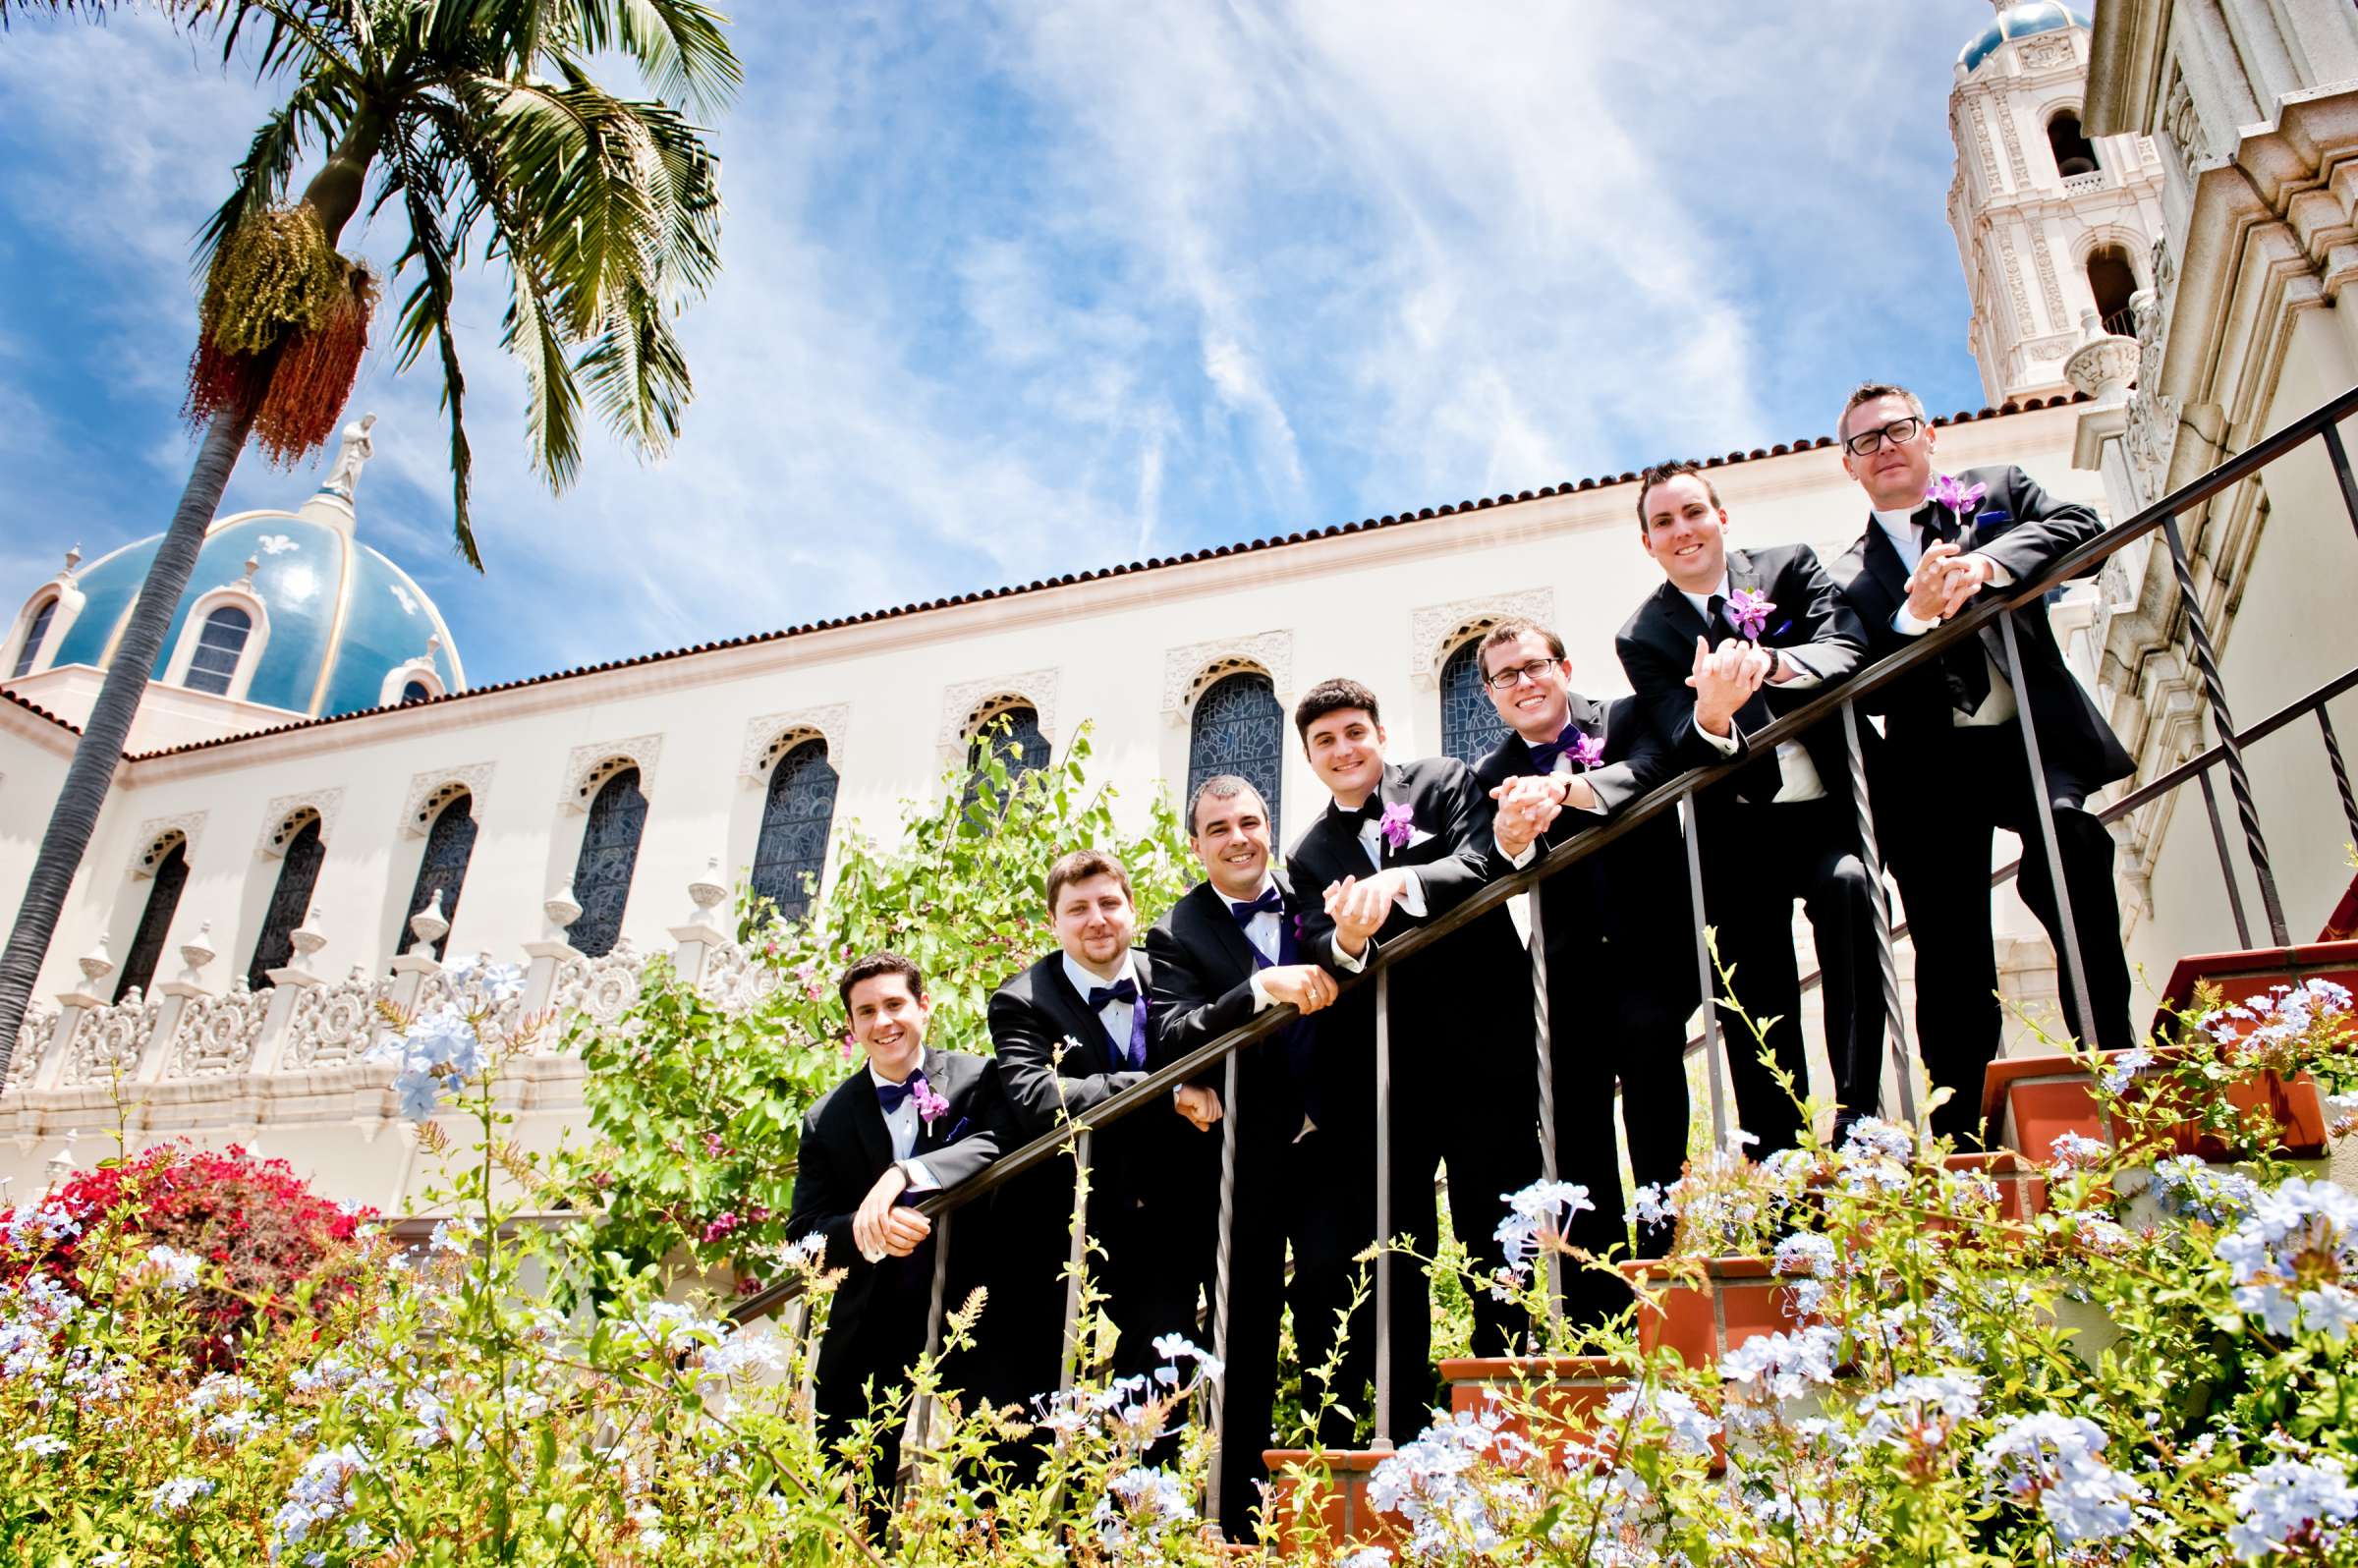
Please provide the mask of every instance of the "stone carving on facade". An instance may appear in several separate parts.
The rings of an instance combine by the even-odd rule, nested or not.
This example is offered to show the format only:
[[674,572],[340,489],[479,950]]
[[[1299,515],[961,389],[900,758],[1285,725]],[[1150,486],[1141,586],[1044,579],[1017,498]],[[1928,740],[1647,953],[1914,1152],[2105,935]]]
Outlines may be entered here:
[[287,1070],[351,1065],[368,1053],[384,1021],[381,1004],[390,998],[391,978],[373,978],[357,965],[342,981],[305,987],[294,1002],[283,1065]]
[[2178,399],[2159,391],[2167,328],[2167,304],[2175,279],[2175,267],[2164,237],[2156,241],[2151,267],[2157,288],[2138,292],[2131,301],[2139,348],[2138,381],[2129,401],[2122,447],[2136,476],[2140,498],[2149,503],[2163,493],[2182,410]]
[[1056,734],[1054,718],[1060,676],[1053,668],[956,683],[944,690],[937,743],[944,753],[961,756],[976,724],[1004,699],[1015,699],[1035,709],[1041,735],[1052,740]]
[[120,1002],[97,1008],[84,1015],[72,1040],[59,1082],[66,1086],[100,1085],[135,1077],[141,1052],[158,1019],[160,1004],[142,997],[136,986]]
[[2069,36],[2051,33],[2027,39],[2018,45],[2019,59],[2026,70],[2049,69],[2073,65],[2077,60]]
[[572,748],[566,771],[562,805],[571,812],[586,813],[598,790],[610,776],[628,766],[638,768],[640,792],[651,800],[653,775],[663,743],[659,733]]
[[1999,234],[2000,252],[2009,296],[2015,315],[2016,331],[2026,335],[2035,330],[2036,323],[2028,292],[2010,231],[2001,230]]
[[[2032,254],[2049,321],[2062,322],[2068,319],[2063,297],[2046,234],[2034,228],[2031,238]],[[2060,354],[2039,356],[2043,358],[2059,358]],[[2071,334],[2063,334],[2067,344],[2071,339]]]
[[2000,99],[1995,105],[1999,130],[2012,178],[2013,189],[2019,192],[2029,190],[2030,177],[2018,133],[2013,105]]
[[2169,85],[2164,93],[2158,123],[2163,134],[2176,147],[2189,170],[2201,167],[2207,152],[2207,143],[2200,115],[2181,65],[2172,60]]
[[186,842],[188,859],[194,861],[196,840],[207,813],[198,812],[143,820],[134,841],[137,848],[128,873],[135,879],[148,879],[176,842]]
[[1166,721],[1174,727],[1184,725],[1198,698],[1221,677],[1242,670],[1255,667],[1267,675],[1282,705],[1291,696],[1291,660],[1293,634],[1289,631],[1267,631],[1262,633],[1197,643],[1166,650],[1160,702]]
[[252,991],[241,975],[228,993],[216,996],[197,995],[189,999],[166,1056],[163,1077],[167,1080],[189,1080],[244,1074],[252,1060],[273,990]]
[[411,782],[401,813],[402,832],[411,837],[425,837],[440,812],[459,794],[471,795],[479,823],[480,804],[496,764],[486,761],[454,768],[438,768],[416,774]]
[[0,1085],[0,1094],[16,1091],[32,1082],[47,1051],[51,1047],[60,1013],[55,1007],[35,999],[26,1010],[9,1062],[5,1083]]
[[307,817],[315,814],[319,820],[320,839],[323,844],[331,840],[345,790],[340,786],[272,798],[265,807],[262,830],[256,846],[257,855],[264,858],[283,858],[289,845],[301,830]]
[[424,977],[411,1010],[411,1017],[422,1017],[447,1007],[480,1019],[479,1027],[484,1037],[506,1041],[510,1046],[532,1053],[545,1050],[563,1035],[562,1027],[554,1023],[530,1038],[523,1037],[524,1013],[521,993],[497,999],[476,979],[463,987],[453,982],[453,970],[442,967]]
[[850,710],[848,704],[836,703],[758,716],[747,723],[739,762],[740,779],[748,785],[763,783],[780,757],[804,739],[814,735],[825,742],[828,763],[840,774],[844,768]]
[[626,936],[610,952],[597,958],[578,957],[568,959],[559,964],[553,982],[551,1004],[561,1014],[583,1013],[600,1030],[609,1029],[641,996],[643,960]]
[[704,972],[699,983],[699,991],[707,1002],[731,1016],[747,1013],[776,992],[782,980],[775,967],[755,961],[746,946],[730,940],[713,949],[706,957]]
[[2066,332],[2048,335],[2025,342],[2021,351],[2027,360],[2044,363],[2066,359],[2081,341],[2076,334]]
[[1530,619],[1545,626],[1554,622],[1554,596],[1551,588],[1535,588],[1512,593],[1483,596],[1419,607],[1411,615],[1410,680],[1419,691],[1436,689],[1442,663],[1467,631],[1512,618]]
[[1984,177],[1985,190],[1993,196],[2002,190],[2001,178],[1986,116],[1983,111],[1981,98],[1978,94],[1965,104],[1965,112],[1971,123],[1973,136]]

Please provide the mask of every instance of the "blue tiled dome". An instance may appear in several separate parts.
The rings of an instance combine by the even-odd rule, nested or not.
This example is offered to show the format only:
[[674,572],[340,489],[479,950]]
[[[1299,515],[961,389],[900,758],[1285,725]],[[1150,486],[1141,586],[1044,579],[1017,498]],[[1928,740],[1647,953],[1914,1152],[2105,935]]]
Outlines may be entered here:
[[[248,558],[257,561],[253,587],[268,617],[268,630],[246,700],[313,716],[372,708],[383,704],[386,677],[397,667],[427,654],[428,638],[439,638],[432,664],[446,692],[464,688],[463,672],[450,632],[431,600],[405,571],[332,523],[282,511],[258,511],[215,521],[164,640],[154,678],[163,678],[193,604],[204,594],[242,579]],[[120,547],[76,574],[85,604],[55,651],[53,664],[107,664],[162,535]]]
[[1999,13],[1985,29],[1960,52],[1959,64],[1968,75],[1986,61],[2004,42],[2038,33],[2073,28],[2088,29],[2091,25],[2086,17],[2053,0],[2018,0]]

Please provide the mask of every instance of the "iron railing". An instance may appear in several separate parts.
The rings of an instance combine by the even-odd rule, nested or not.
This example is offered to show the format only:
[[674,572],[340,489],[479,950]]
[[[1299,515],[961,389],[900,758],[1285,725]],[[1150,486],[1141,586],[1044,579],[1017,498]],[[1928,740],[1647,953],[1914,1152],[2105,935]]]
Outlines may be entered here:
[[[1752,757],[1765,756],[1823,720],[1843,724],[1851,760],[1848,782],[1873,899],[1886,1024],[1904,1121],[1916,1122],[1915,1068],[1899,995],[1892,922],[1860,741],[1857,703],[1997,625],[2007,680],[2021,691],[2020,655],[2011,615],[2138,539],[2160,532],[2171,557],[2190,642],[2219,739],[2213,747],[2120,799],[2100,814],[2109,821],[2193,777],[2202,782],[2243,942],[2249,945],[2224,825],[2209,781],[2212,769],[2223,767],[2273,942],[2289,946],[2289,935],[2243,752],[2245,746],[2314,711],[2355,834],[2358,807],[2324,702],[2358,684],[2356,669],[2246,731],[2236,729],[2178,521],[2180,514],[2231,488],[2309,441],[2322,439],[2353,529],[2358,529],[2358,484],[2335,423],[2358,414],[2357,386],[2153,505],[2063,555],[2035,579],[2023,580],[1794,709],[1750,737]],[[1374,986],[1377,1235],[1389,1236],[1390,971],[1662,813],[1682,810],[1695,956],[1702,992],[1709,1100],[1715,1145],[1724,1141],[1730,1121],[1702,892],[1702,850],[1691,804],[1697,792],[1737,771],[1747,757],[1684,773],[1518,871],[1501,876],[1451,910],[1381,949],[1350,984]],[[1221,1065],[1225,1079],[1212,1325],[1214,1355],[1225,1358],[1238,1122],[1238,1053],[1283,1029],[1298,1015],[1282,1005],[1143,1078],[1087,1116],[1011,1150],[979,1175],[919,1204],[936,1226],[927,1348],[939,1348],[950,1218],[960,1208],[1052,1159],[1090,1164],[1095,1132],[1166,1098],[1172,1090]],[[2063,930],[2057,958],[2082,1021],[2094,1020],[2029,700],[2016,713],[2042,824],[2038,851],[2046,858]],[[1376,1447],[1390,1447],[1390,1250],[1376,1254],[1375,1303]],[[1540,1104],[1551,1110],[1552,1085],[1544,936],[1537,898],[1531,901]],[[1085,1252],[1085,1199],[1077,1186],[1066,1300],[1065,1384],[1076,1374],[1080,1267]],[[754,1294],[734,1310],[740,1322],[774,1312],[801,1293],[797,1280]],[[1207,1517],[1218,1519],[1223,1412],[1216,1396],[1209,1412],[1215,1443]],[[1558,1168],[1553,1116],[1542,1112],[1542,1167],[1551,1177]]]

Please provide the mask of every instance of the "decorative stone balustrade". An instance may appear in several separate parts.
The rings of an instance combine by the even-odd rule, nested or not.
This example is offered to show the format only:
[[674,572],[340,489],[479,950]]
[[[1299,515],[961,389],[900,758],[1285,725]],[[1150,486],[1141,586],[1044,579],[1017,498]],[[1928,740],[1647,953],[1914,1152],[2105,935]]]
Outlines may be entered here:
[[[106,1003],[95,992],[114,966],[101,948],[80,960],[84,984],[28,1012],[0,1089],[0,1113],[86,1105],[93,1089],[136,1101],[144,1086],[217,1084],[225,1093],[259,1079],[299,1088],[307,1080],[347,1087],[378,1075],[389,1085],[396,1064],[370,1055],[395,1033],[398,1020],[447,1006],[488,1010],[491,1027],[534,1056],[563,1057],[569,1023],[578,1015],[609,1028],[641,997],[646,957],[626,940],[597,958],[582,954],[561,939],[578,909],[565,889],[549,899],[550,939],[526,945],[524,993],[496,1001],[464,970],[455,972],[431,956],[433,943],[449,930],[437,901],[412,920],[413,945],[378,976],[355,964],[342,980],[325,980],[310,967],[323,945],[315,916],[294,934],[294,954],[267,988],[252,991],[240,976],[224,993],[207,990],[201,972],[214,958],[207,925],[179,950],[185,963],[176,978]],[[675,966],[712,1005],[732,1014],[749,1011],[775,993],[778,977],[712,923],[725,892],[715,865],[689,887],[695,910],[688,923],[673,929]]]

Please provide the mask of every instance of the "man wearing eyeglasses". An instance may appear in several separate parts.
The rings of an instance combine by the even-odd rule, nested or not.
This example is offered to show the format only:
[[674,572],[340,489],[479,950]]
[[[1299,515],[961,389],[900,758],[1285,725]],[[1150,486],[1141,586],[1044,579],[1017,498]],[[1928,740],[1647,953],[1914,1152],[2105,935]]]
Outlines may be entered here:
[[[1556,1156],[1559,1178],[1586,1187],[1594,1207],[1570,1218],[1563,1239],[1600,1259],[1631,1246],[1619,1173],[1615,1098],[1636,1184],[1665,1187],[1679,1178],[1686,1155],[1690,1102],[1682,1048],[1700,990],[1691,951],[1668,937],[1689,923],[1686,871],[1675,812],[1663,812],[1541,883],[1540,903],[1546,965]],[[1488,631],[1478,651],[1489,697],[1511,733],[1475,765],[1475,779],[1499,803],[1493,837],[1504,868],[1519,868],[1645,796],[1674,771],[1670,757],[1634,698],[1600,702],[1570,688],[1571,665],[1557,633],[1526,620],[1507,620]],[[1599,1323],[1628,1305],[1629,1293],[1615,1275],[1584,1267],[1565,1271],[1562,1284],[1566,1319],[1578,1324]],[[1640,1227],[1633,1256],[1661,1257],[1672,1238],[1668,1222]]]
[[[2021,662],[2020,690],[2005,675],[2002,633],[1994,620],[1971,643],[1865,700],[1885,717],[1886,744],[1873,756],[1879,829],[1899,885],[1915,950],[1919,1044],[1931,1082],[1954,1095],[1931,1117],[1936,1133],[1979,1136],[1983,1078],[2002,1034],[1989,893],[1993,833],[2000,826],[2024,840],[2017,889],[2062,952],[2065,940],[2040,835],[2020,718],[2025,704],[2036,732],[2094,1020],[2081,1019],[2068,981],[2061,987],[2065,1021],[2078,1039],[2111,1050],[2129,1047],[2129,977],[2121,948],[2110,833],[2085,806],[2097,789],[2133,771],[2131,760],[2064,661],[2042,599],[2011,611]],[[2104,528],[2091,508],[2053,499],[2016,466],[1986,467],[1936,478],[1936,433],[1915,395],[1893,384],[1866,383],[1850,394],[1838,423],[1845,470],[1865,490],[1873,514],[1863,534],[1832,571],[1867,633],[1871,659],[1895,653],[1990,594],[2035,577]]]
[[[1690,463],[1650,468],[1640,480],[1641,542],[1665,579],[1631,616],[1615,642],[1624,670],[1682,769],[1749,757],[1742,769],[1701,791],[1694,805],[1707,917],[1716,931],[1718,964],[1733,980],[1721,985],[1762,1033],[1725,1019],[1729,1076],[1741,1120],[1762,1154],[1796,1146],[1804,1127],[1796,1097],[1809,1088],[1792,920],[1796,899],[1809,914],[1820,970],[1825,1040],[1837,1097],[1836,1134],[1875,1105],[1885,1022],[1871,888],[1859,852],[1855,810],[1848,796],[1849,753],[1840,722],[1822,722],[1761,756],[1749,739],[1857,667],[1866,636],[1812,548],[1800,544],[1729,549],[1726,513],[1709,479]],[[1761,1060],[1763,1045],[1793,1086],[1788,1092]]]

